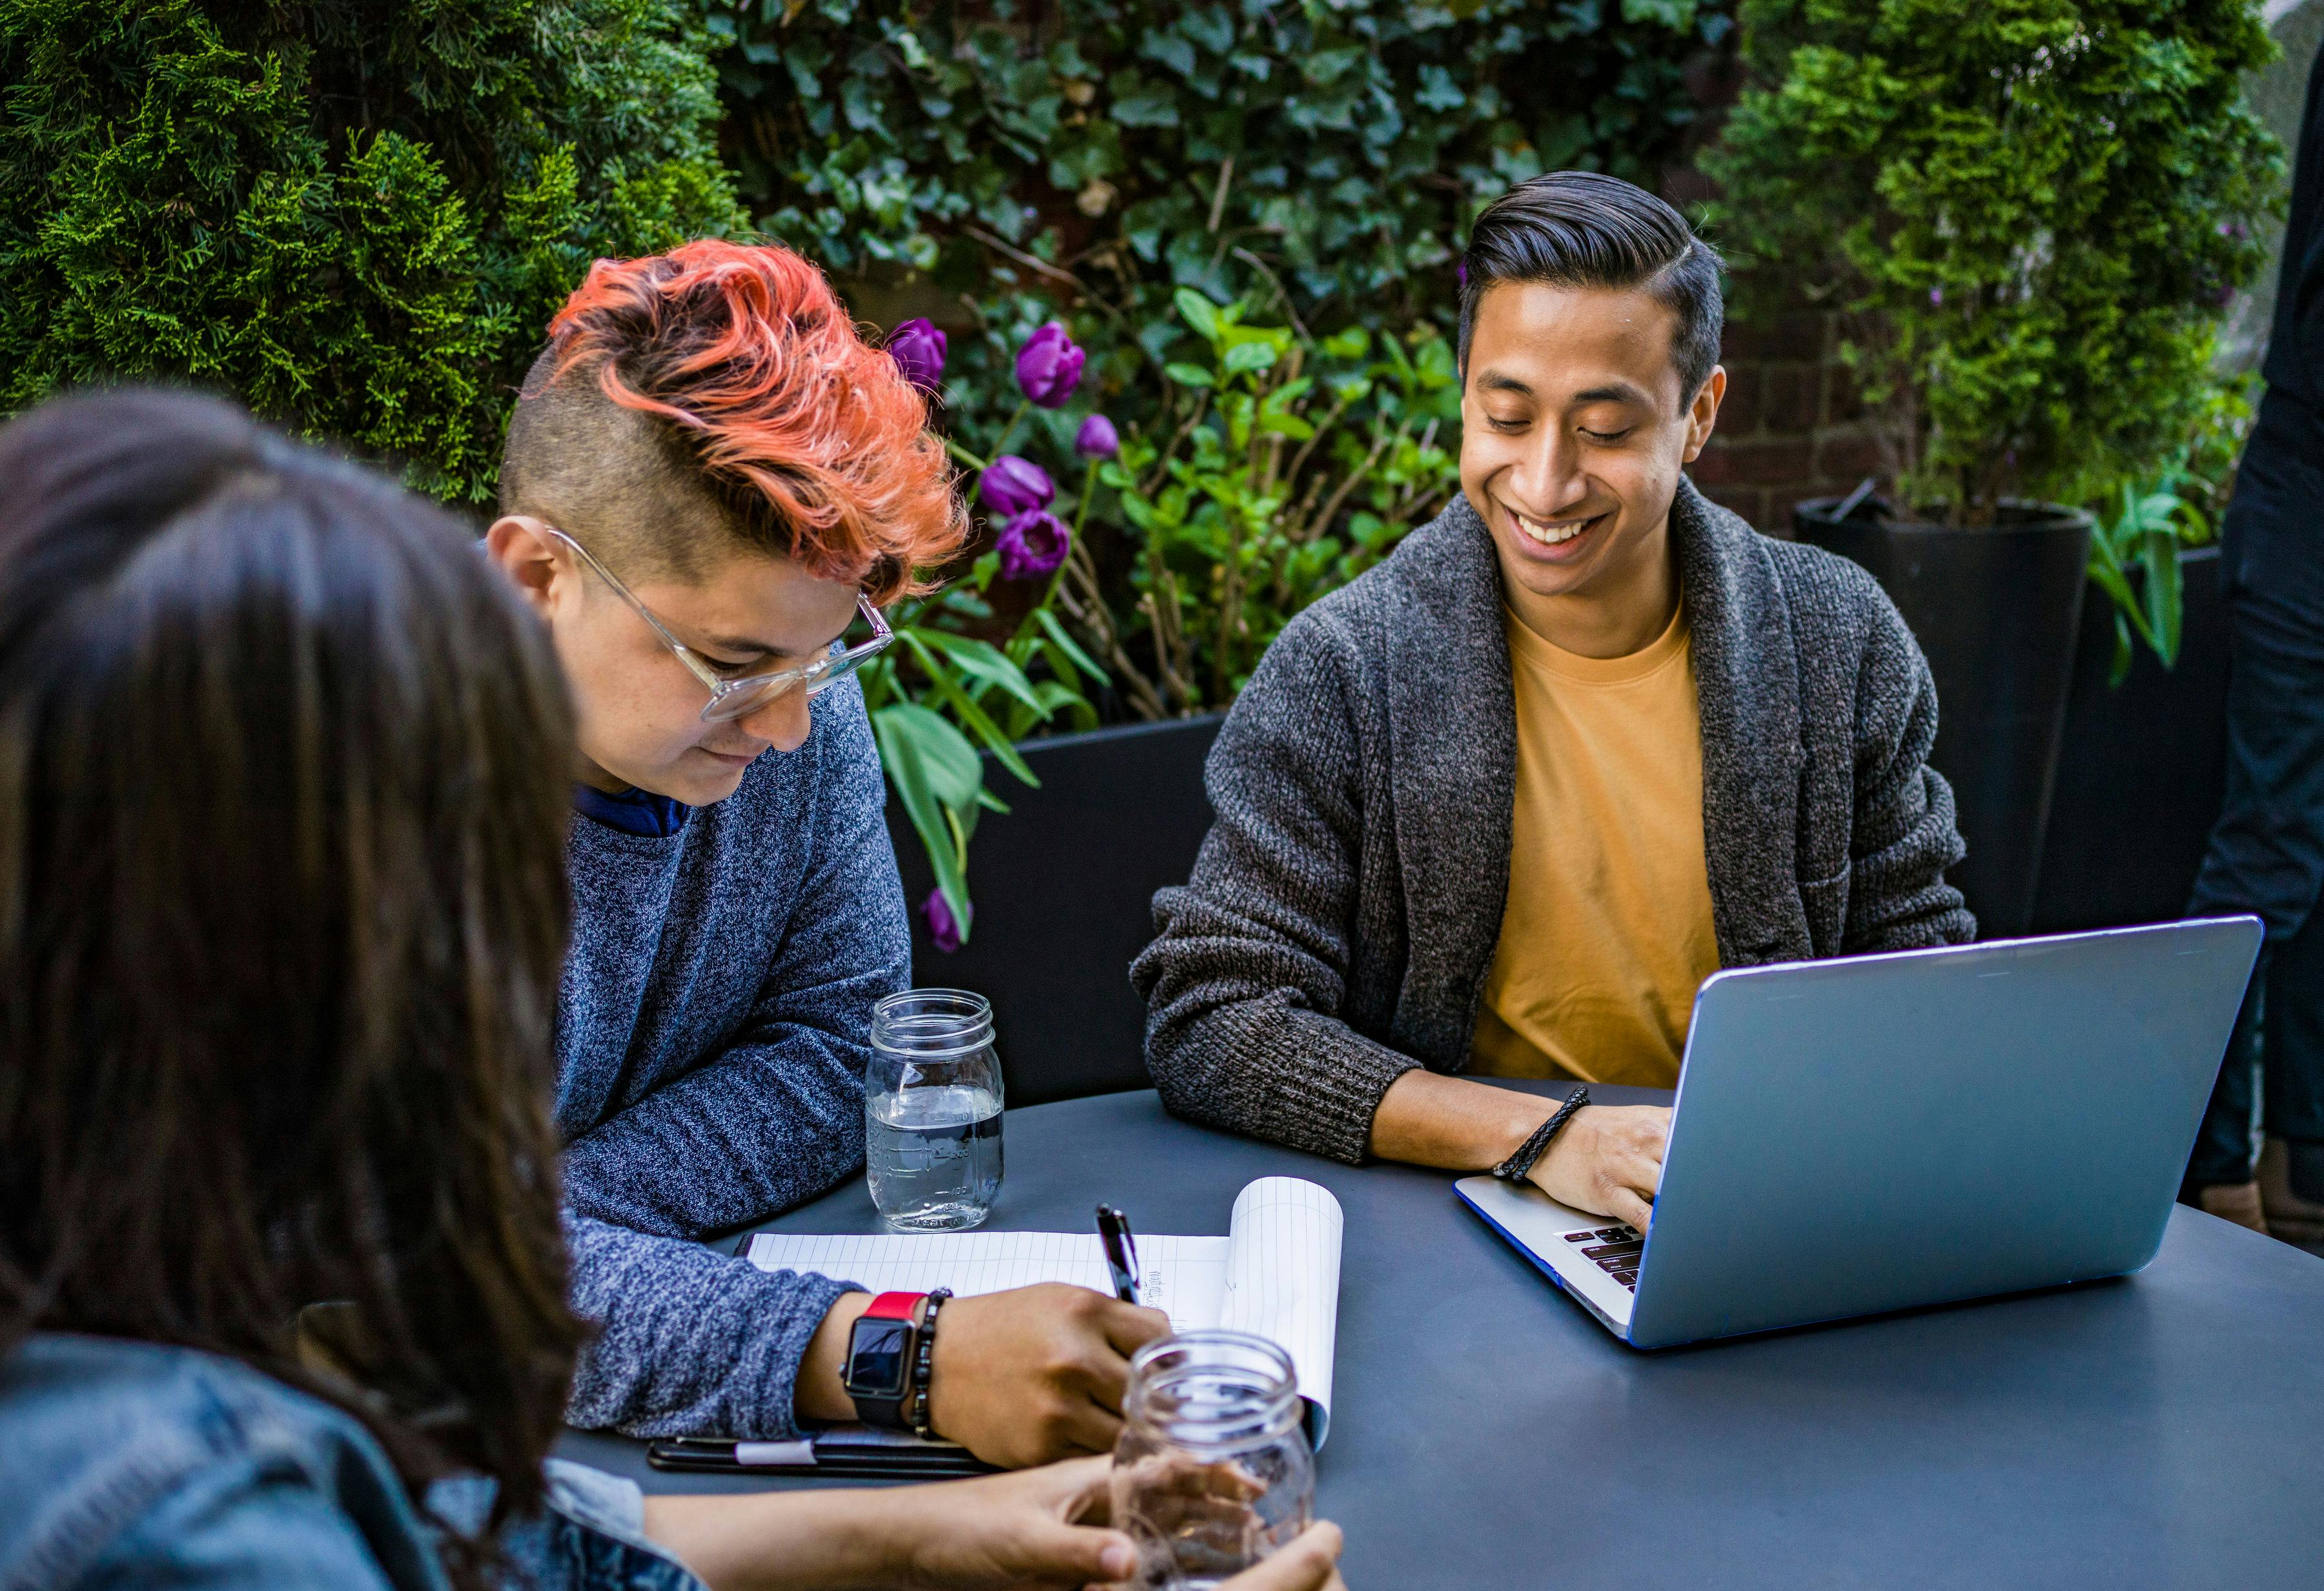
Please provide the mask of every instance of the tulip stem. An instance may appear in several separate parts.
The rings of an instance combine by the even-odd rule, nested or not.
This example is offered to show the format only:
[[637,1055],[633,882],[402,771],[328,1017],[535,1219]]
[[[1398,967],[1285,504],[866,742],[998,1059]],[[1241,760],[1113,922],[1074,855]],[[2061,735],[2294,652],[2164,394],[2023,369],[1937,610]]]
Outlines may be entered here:
[[992,446],[992,455],[997,457],[1001,455],[1008,441],[1030,408],[1030,400],[1028,397],[1020,402]]
[[1078,499],[1073,529],[1077,540],[1081,535],[1087,517],[1097,480],[1097,474],[1101,460],[1091,458],[1087,464],[1084,485]]
[[948,437],[945,439],[947,451],[957,459],[981,473],[990,467],[988,463],[965,448],[955,440]]

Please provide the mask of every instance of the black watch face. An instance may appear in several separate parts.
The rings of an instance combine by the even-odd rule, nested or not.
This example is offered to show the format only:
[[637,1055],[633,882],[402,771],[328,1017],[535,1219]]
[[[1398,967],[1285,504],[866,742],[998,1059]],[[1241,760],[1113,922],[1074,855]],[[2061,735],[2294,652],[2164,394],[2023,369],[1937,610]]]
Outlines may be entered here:
[[845,1387],[852,1395],[887,1399],[901,1397],[908,1384],[908,1352],[911,1327],[908,1321],[864,1319],[857,1320],[851,1338],[851,1353]]

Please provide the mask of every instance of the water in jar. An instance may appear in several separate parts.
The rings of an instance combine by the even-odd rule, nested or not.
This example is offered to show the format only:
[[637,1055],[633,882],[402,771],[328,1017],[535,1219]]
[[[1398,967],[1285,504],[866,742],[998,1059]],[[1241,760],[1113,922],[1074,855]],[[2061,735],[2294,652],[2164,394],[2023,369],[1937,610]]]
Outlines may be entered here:
[[945,1231],[972,1228],[985,1220],[1002,1180],[1002,1101],[988,1088],[959,1084],[933,1084],[866,1095],[867,1166],[873,1201],[890,1226],[907,1231]]

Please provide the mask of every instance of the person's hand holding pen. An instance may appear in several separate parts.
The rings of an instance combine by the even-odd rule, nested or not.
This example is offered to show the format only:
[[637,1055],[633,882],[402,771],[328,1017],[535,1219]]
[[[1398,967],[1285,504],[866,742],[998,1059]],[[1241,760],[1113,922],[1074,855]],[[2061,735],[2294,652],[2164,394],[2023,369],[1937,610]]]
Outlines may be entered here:
[[[1101,1205],[1099,1227],[1117,1297],[1061,1283],[1045,1283],[1004,1293],[957,1299],[946,1306],[936,1338],[929,1408],[932,1428],[991,1463],[1015,1467],[1067,1452],[1110,1453],[1119,1431],[1130,1355],[1170,1329],[1167,1315],[1139,1306],[1134,1243],[1120,1213]],[[1032,1376],[1011,1383],[977,1373],[976,1365],[996,1361],[1028,1367]],[[988,1315],[975,1306],[1020,1299],[1026,1306]]]
[[[1014,1469],[1075,1455],[1109,1452],[1118,1434],[1130,1355],[1170,1329],[1167,1317],[1081,1286],[1047,1283],[997,1292],[954,1298],[944,1306],[935,1339],[928,1392],[928,1414],[932,1430],[990,1463]],[[797,1383],[794,1407],[802,1419],[840,1422],[854,1418],[853,1405],[840,1384],[850,1328],[872,1299],[870,1292],[852,1292],[835,1301],[812,1341]]]
[[[1099,1226],[1117,1296],[1056,1282],[953,1300],[945,1305],[935,1340],[927,1400],[930,1429],[989,1463],[1016,1468],[1080,1454],[1110,1452],[1118,1435],[1130,1355],[1170,1330],[1167,1315],[1139,1306],[1134,1239],[1120,1214],[1102,1206],[1112,1218],[1111,1231],[1102,1214]],[[848,1331],[872,1298],[861,1292],[844,1295],[833,1307],[810,1346],[799,1375],[794,1406],[802,1418],[832,1421],[853,1419],[854,1409],[839,1384]]]

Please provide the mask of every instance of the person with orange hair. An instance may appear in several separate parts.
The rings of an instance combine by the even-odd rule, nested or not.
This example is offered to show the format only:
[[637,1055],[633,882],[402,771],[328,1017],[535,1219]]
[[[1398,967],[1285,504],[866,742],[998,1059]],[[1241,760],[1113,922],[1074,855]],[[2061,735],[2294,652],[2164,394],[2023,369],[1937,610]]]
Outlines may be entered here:
[[[912,1399],[851,1398],[845,1379],[856,1324],[874,1301],[840,1278],[757,1269],[693,1241],[815,1197],[860,1170],[865,1150],[861,1079],[873,1002],[908,981],[909,940],[876,753],[853,672],[886,639],[878,611],[961,547],[968,525],[920,390],[858,333],[816,268],[785,249],[703,240],[650,259],[598,262],[558,316],[513,411],[487,552],[546,622],[574,698],[580,757],[567,850],[575,915],[558,1009],[557,1097],[576,1310],[598,1329],[576,1373],[569,1419],[637,1434],[789,1439],[802,1419],[906,1423]],[[1111,1447],[1130,1352],[1167,1329],[1165,1317],[1083,1289],[1050,1286],[958,1300],[941,1309],[921,1424],[1012,1467]]]

